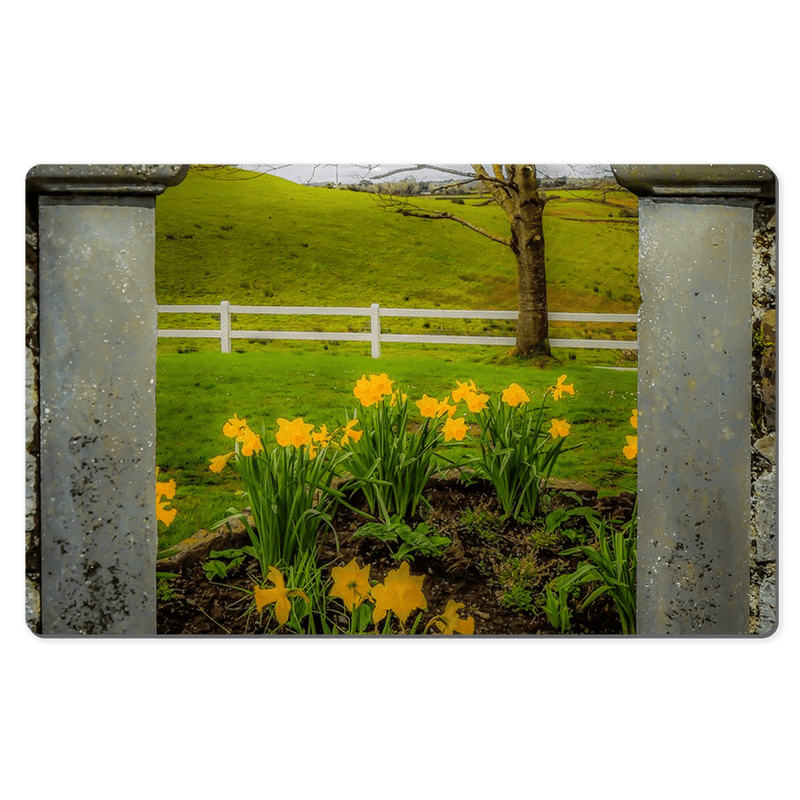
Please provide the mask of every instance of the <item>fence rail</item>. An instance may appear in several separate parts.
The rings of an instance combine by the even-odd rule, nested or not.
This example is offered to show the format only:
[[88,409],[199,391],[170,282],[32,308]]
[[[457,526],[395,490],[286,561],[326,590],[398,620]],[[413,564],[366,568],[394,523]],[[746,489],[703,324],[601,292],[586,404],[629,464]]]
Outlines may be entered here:
[[[259,306],[233,305],[228,301],[223,301],[218,305],[157,305],[158,314],[205,313],[219,315],[220,329],[157,329],[158,338],[220,338],[222,353],[230,353],[232,339],[279,339],[371,342],[371,357],[381,358],[381,342],[513,346],[517,340],[513,337],[499,336],[444,335],[428,334],[387,334],[381,332],[381,317],[402,317],[503,320],[517,320],[517,311],[389,308],[381,308],[376,302],[367,307]],[[230,317],[235,314],[265,315],[361,316],[370,317],[370,332],[290,331],[233,330]],[[568,348],[618,349],[638,349],[638,342],[633,340],[575,339],[550,339],[550,346]],[[567,313],[555,312],[548,315],[549,321],[638,323],[637,314],[579,313]]]

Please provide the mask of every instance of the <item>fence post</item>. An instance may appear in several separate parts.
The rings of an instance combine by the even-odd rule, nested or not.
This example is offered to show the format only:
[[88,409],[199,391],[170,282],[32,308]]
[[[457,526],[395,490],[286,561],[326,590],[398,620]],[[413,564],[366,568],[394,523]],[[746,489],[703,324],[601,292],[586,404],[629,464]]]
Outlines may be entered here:
[[222,353],[231,353],[231,327],[230,302],[224,299],[220,304],[220,329],[221,335],[220,340]]
[[380,337],[381,333],[380,316],[380,306],[376,303],[372,303],[370,309],[371,356],[377,360],[381,355],[381,348]]

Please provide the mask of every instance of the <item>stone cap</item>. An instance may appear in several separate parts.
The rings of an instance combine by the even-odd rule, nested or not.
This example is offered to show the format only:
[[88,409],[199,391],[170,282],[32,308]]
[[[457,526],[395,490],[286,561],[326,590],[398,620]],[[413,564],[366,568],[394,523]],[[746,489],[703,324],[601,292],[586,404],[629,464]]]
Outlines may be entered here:
[[772,170],[762,165],[610,165],[618,183],[638,196],[652,196],[675,197],[685,196],[720,197],[775,197],[776,187],[776,177]]
[[156,195],[181,182],[188,172],[188,165],[132,164],[134,165],[37,165],[27,173],[26,182],[28,189],[41,193],[66,194],[141,195]]

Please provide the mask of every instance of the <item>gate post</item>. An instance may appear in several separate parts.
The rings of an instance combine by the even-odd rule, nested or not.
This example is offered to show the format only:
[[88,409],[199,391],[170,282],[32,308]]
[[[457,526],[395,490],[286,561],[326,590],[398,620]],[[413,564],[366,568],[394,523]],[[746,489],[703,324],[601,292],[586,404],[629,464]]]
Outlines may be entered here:
[[753,209],[756,199],[774,197],[775,179],[769,168],[758,166],[677,166],[613,165],[618,182],[639,196],[639,279],[642,302],[639,325],[638,432],[638,509],[637,634],[736,635],[748,633],[750,573],[751,444]]
[[29,204],[38,215],[38,393],[40,580],[40,632],[45,635],[111,634],[150,635],[156,632],[155,568],[157,536],[155,515],[156,349],[157,319],[154,268],[156,195],[182,180],[188,168],[177,165],[41,165],[30,170],[26,179]]

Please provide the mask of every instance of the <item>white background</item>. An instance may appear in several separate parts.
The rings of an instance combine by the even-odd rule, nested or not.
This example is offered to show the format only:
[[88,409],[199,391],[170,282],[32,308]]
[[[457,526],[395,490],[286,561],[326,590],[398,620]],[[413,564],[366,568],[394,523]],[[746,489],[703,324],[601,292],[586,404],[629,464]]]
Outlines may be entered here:
[[796,179],[796,26],[790,5],[708,2],[551,4],[555,10],[504,0],[471,8],[462,2],[229,4],[142,2],[123,5],[80,1],[18,4],[3,28],[4,151],[2,232],[4,289],[13,314],[3,313],[4,362],[13,377],[4,387],[4,531],[2,708],[4,785],[38,798],[57,792],[86,798],[197,797],[525,797],[564,796],[682,798],[785,796],[796,754],[797,692],[794,485],[793,375],[784,356],[796,338],[791,315],[781,316],[781,474],[780,629],[770,640],[630,641],[497,640],[421,641],[44,641],[27,632],[24,621],[23,191],[26,171],[36,163],[448,163],[533,161],[543,163],[765,163],[780,178],[781,310],[791,306],[797,289],[792,260]]

